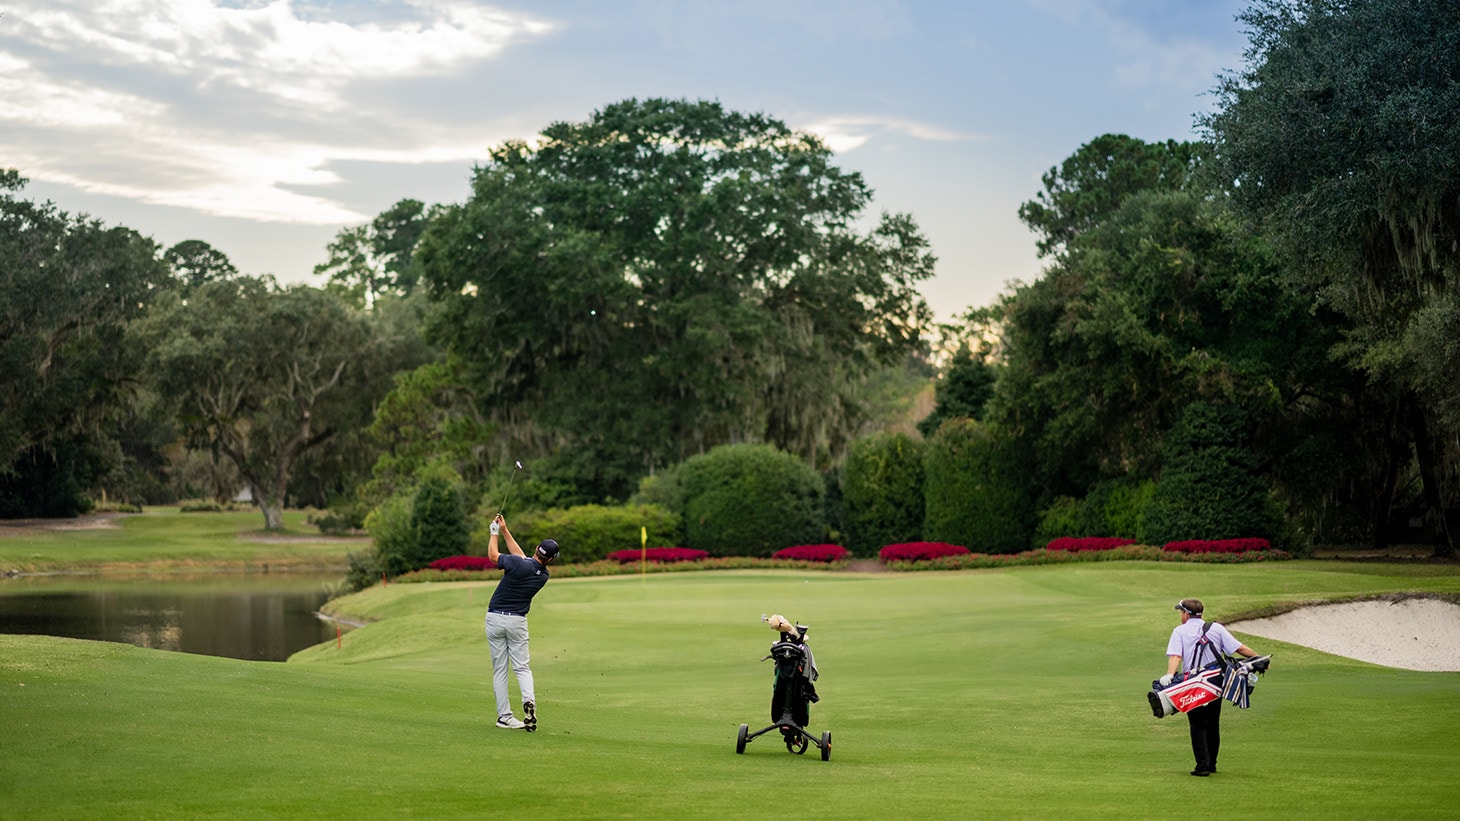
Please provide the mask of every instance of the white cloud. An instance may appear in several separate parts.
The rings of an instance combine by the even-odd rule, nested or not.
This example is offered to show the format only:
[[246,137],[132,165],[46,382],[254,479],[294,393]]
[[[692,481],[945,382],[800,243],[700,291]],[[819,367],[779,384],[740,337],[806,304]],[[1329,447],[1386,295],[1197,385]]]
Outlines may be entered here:
[[756,37],[769,29],[780,31],[792,30],[823,41],[882,42],[913,30],[910,14],[901,0],[695,0],[639,0],[635,5],[639,16],[671,48],[698,53],[743,50],[749,44],[737,38],[727,42],[723,34],[728,30]]
[[429,162],[481,157],[489,139],[478,130],[427,126],[408,117],[391,117],[358,102],[363,85],[428,80],[502,54],[512,44],[549,34],[551,25],[464,0],[403,0],[390,22],[353,23],[311,16],[289,0],[230,7],[208,0],[42,0],[7,9],[0,53],[0,153],[27,176],[92,192],[196,209],[213,215],[322,224],[356,221],[366,218],[326,198],[288,190],[292,187],[329,185],[338,181],[326,168],[339,161]]
[[860,147],[878,134],[894,133],[931,141],[963,141],[984,139],[978,135],[958,133],[939,126],[912,120],[871,116],[843,116],[823,119],[801,127],[801,129],[817,135],[836,153],[846,153]]

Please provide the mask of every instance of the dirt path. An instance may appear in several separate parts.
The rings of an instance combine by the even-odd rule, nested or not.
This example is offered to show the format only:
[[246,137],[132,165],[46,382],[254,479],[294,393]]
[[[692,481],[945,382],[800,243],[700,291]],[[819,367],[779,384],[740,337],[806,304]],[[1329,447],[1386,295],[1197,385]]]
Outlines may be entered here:
[[107,529],[114,529],[119,527],[118,521],[122,516],[136,514],[109,513],[85,515],[73,518],[55,519],[44,519],[40,518],[0,520],[0,538],[20,536],[37,531],[73,531]]

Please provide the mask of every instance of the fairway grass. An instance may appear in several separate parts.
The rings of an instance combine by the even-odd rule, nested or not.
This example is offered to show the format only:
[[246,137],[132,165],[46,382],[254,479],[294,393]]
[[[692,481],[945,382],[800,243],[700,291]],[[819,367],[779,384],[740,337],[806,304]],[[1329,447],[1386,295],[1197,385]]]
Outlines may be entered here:
[[[541,727],[536,734],[496,729],[482,619],[491,583],[391,584],[335,601],[336,614],[372,623],[275,665],[44,637],[0,636],[0,816],[9,818],[156,817],[826,818],[1147,817],[1184,811],[1300,817],[1454,818],[1460,794],[1451,775],[1460,720],[1460,674],[1399,671],[1245,636],[1250,646],[1275,658],[1246,712],[1226,705],[1218,775],[1192,779],[1186,720],[1152,718],[1144,694],[1165,667],[1164,650],[1181,596],[1202,598],[1213,618],[1288,602],[1404,591],[1460,592],[1460,567],[1295,561],[1260,565],[1097,563],[953,572],[867,574],[784,571],[735,571],[556,580],[539,595],[530,618]],[[772,611],[807,624],[822,676],[810,727],[833,732],[833,760],[790,755],[772,732],[735,754],[735,728],[770,724],[771,666],[760,661],[776,636],[758,620]]]
[[[133,568],[150,572],[219,570],[254,572],[283,569],[337,569],[344,573],[347,552],[368,546],[368,540],[327,537],[304,523],[306,513],[291,510],[284,513],[284,531],[263,531],[263,516],[256,511],[180,513],[177,508],[148,508],[145,514],[121,514],[98,521],[91,516],[84,520],[54,520],[46,527],[6,528],[9,534],[0,538],[0,572],[104,571],[111,572]],[[64,529],[84,522],[99,525],[80,529]]]

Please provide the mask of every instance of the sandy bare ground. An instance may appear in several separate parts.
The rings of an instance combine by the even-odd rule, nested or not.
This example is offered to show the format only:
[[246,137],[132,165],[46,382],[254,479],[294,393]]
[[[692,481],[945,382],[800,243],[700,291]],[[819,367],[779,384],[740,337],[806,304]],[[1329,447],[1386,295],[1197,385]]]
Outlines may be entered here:
[[[1271,617],[1240,621],[1226,625],[1232,630],[1307,647],[1329,653],[1394,668],[1423,671],[1460,672],[1460,605],[1437,598],[1405,598],[1396,600],[1371,600],[1308,606]],[[1253,647],[1259,652],[1266,652],[1262,647]]]
[[105,529],[111,529],[119,527],[117,520],[127,514],[113,513],[103,513],[85,515],[73,518],[61,519],[22,519],[0,520],[0,538],[24,535],[38,530],[51,531],[71,531]]

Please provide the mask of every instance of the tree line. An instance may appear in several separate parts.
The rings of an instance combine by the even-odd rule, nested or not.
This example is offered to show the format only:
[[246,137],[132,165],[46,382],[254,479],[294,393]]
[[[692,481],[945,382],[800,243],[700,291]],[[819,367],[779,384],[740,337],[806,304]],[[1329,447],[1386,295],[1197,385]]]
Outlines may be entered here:
[[[1200,120],[1202,140],[1149,143],[1118,134],[1097,136],[1049,173],[1018,215],[1035,234],[1045,273],[940,328],[917,290],[936,260],[911,214],[867,215],[873,193],[861,176],[838,168],[825,144],[772,118],[701,101],[627,100],[496,149],[472,173],[471,196],[456,205],[402,200],[368,224],[339,232],[310,286],[240,275],[223,255],[197,239],[164,250],[127,228],[110,228],[25,199],[18,170],[0,177],[0,379],[0,516],[69,515],[104,498],[141,504],[250,490],[273,528],[286,504],[327,508],[338,526],[354,526],[432,478],[459,485],[466,499],[491,505],[513,480],[515,505],[541,510],[642,501],[690,460],[723,445],[769,444],[822,474],[829,529],[847,540],[964,539],[978,549],[1022,549],[1052,535],[1126,535],[1137,539],[1264,536],[1295,546],[1424,538],[1453,553],[1452,512],[1460,495],[1460,282],[1460,49],[1460,25],[1438,0],[1361,4],[1270,0],[1242,15],[1253,34],[1245,68],[1220,78],[1216,111]],[[937,405],[914,429],[908,407],[932,385]]]

